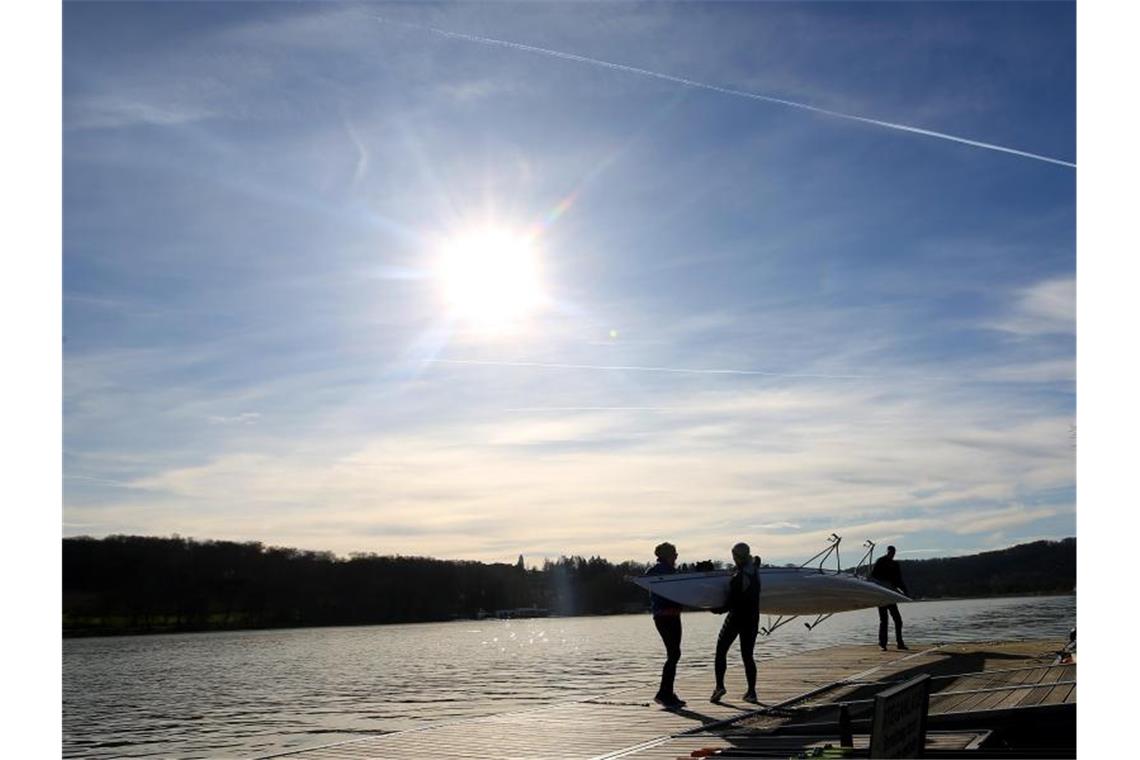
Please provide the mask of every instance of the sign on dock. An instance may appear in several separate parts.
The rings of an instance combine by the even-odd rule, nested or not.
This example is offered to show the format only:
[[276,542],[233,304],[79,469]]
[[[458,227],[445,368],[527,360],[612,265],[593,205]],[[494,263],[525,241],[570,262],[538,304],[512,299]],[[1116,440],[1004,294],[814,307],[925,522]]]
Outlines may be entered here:
[[929,701],[930,674],[923,674],[901,684],[883,691],[875,696],[870,742],[870,758],[922,758],[925,743],[926,725]]

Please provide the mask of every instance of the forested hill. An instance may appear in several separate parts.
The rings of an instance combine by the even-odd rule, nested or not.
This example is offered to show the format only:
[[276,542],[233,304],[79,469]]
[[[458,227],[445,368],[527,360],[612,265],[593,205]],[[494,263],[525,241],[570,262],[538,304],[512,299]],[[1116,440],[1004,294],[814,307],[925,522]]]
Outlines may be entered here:
[[[473,617],[519,608],[541,608],[558,615],[598,614],[646,611],[647,594],[624,578],[644,572],[648,565],[635,562],[612,563],[602,558],[565,557],[527,570],[521,556],[516,564],[491,564],[413,557],[358,554],[342,559],[330,554],[236,542],[113,535],[102,540],[84,537],[63,539],[63,627],[66,635],[439,621]],[[916,598],[1021,594],[1071,593],[1076,582],[1076,539],[1053,542],[1042,541],[972,556],[901,562],[904,579]],[[721,564],[708,561],[680,569],[709,569]]]
[[1067,538],[1060,541],[1039,541],[996,551],[958,557],[922,560],[899,560],[903,578],[912,594],[920,598],[997,596],[1019,594],[1073,593],[1076,585],[1076,538]]

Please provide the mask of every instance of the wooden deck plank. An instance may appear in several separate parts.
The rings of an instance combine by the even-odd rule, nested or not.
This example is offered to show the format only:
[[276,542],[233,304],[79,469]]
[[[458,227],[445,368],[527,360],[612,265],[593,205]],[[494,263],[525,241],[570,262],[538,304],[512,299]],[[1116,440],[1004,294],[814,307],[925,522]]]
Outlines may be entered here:
[[1050,704],[1068,704],[1070,695],[1075,689],[1075,684],[1068,684],[1070,685],[1056,687],[1059,692],[1054,700],[1051,697]]
[[[995,679],[989,688],[998,689],[1005,687],[1011,687],[1003,691],[995,691],[983,696],[968,708],[974,710],[992,710],[1015,706],[1021,702],[1030,690],[1021,688],[1025,683],[1036,671],[1023,671],[1007,674],[1002,678]],[[1049,670],[1033,682],[1038,682],[1048,676]]]
[[[1075,687],[1075,683],[1064,683],[1063,682],[1055,685],[1048,695],[1042,700],[1041,704],[1065,704],[1069,694]],[[1062,681],[1075,681],[1075,671],[1070,678],[1062,677]]]
[[[1005,709],[1017,706],[1028,692],[1028,690],[1019,688],[1020,689],[1012,689],[1004,693],[1001,698],[995,702],[993,709]],[[1006,685],[1013,686],[1022,686],[1026,684],[1031,675],[1037,671],[1020,671],[1022,672],[1012,674]]]
[[[767,756],[795,756],[801,753],[808,753],[827,744],[836,745],[838,738],[822,739],[817,736],[769,736],[738,735],[727,735],[687,737],[676,737],[666,742],[625,755],[629,760],[673,760],[677,758],[690,758],[692,752],[703,749],[712,750],[732,749],[762,751]],[[952,732],[929,732],[926,745],[930,749],[963,749],[982,735],[985,731],[956,731]],[[867,733],[852,735],[854,749],[868,750],[870,738]]]
[[[1027,706],[1045,704],[1047,699],[1055,686],[1057,681],[1062,679],[1065,673],[1071,669],[1068,666],[1064,668],[1053,668],[1038,683],[1038,688],[1030,690],[1026,697],[1021,701],[1020,706]],[[1075,666],[1070,667],[1075,671]]]
[[[936,701],[932,698],[930,710],[932,714],[965,711],[971,709],[971,704],[979,701],[977,694],[960,694],[943,696]],[[963,688],[956,681],[951,683],[950,687],[946,691],[956,692],[984,688],[991,688],[996,681],[993,677],[983,679],[975,679]],[[1047,675],[1048,669],[1043,668],[1026,671],[1021,682],[1036,684]],[[1020,689],[1019,701],[1028,692]]]
[[[657,683],[615,690],[601,695],[504,714],[455,721],[305,750],[281,753],[267,757],[295,757],[301,760],[366,760],[370,758],[430,757],[442,760],[470,760],[489,757],[564,760],[626,756],[664,757],[678,736],[698,742],[716,741],[727,729],[741,734],[764,725],[789,724],[794,716],[762,716],[736,696],[744,691],[743,670],[737,665],[728,672],[729,699],[715,706],[706,700],[712,686],[711,672],[689,672],[678,675],[677,692],[690,701],[686,708],[675,712],[662,710],[650,702]],[[874,645],[842,645],[779,658],[762,657],[758,663],[760,700],[771,705],[796,700],[796,704],[816,705],[798,714],[835,715],[837,700],[869,697],[890,683],[924,672],[939,673],[961,667],[995,671],[953,679],[942,689],[979,688],[979,684],[1010,685],[1033,684],[1035,688],[1019,690],[1043,702],[1075,700],[1075,691],[1062,669],[1015,669],[1035,662],[1025,645],[1026,656],[1005,654],[997,645],[953,645],[940,649],[916,646],[913,650],[880,652]],[[931,712],[939,702],[960,708],[972,704],[997,706],[1013,703],[1010,690],[944,698],[932,693]],[[743,718],[735,728],[726,728],[725,721]]]

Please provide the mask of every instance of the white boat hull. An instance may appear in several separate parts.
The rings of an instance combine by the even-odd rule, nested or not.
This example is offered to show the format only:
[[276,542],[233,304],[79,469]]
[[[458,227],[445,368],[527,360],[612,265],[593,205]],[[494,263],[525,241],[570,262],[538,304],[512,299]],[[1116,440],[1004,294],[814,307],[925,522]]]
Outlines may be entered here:
[[669,600],[688,607],[709,609],[723,606],[727,600],[730,579],[732,574],[730,571],[710,571],[694,573],[677,573],[666,575],[650,575],[630,578],[633,582],[649,591]]
[[[819,615],[908,602],[908,597],[884,586],[846,573],[822,572],[815,568],[763,568],[758,572],[761,581],[760,612],[770,615]],[[722,607],[727,601],[731,571],[712,571],[706,572],[634,577],[630,579],[640,586],[665,598],[688,607],[707,609]]]

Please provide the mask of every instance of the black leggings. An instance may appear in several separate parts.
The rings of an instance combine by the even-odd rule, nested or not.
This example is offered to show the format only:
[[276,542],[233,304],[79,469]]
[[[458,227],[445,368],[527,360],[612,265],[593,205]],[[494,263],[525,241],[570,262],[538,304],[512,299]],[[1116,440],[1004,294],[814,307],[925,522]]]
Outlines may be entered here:
[[667,658],[662,670],[661,681],[657,696],[667,698],[674,695],[674,682],[677,664],[681,656],[681,650],[682,628],[680,615],[669,615],[667,616],[654,616],[654,622],[657,629],[665,646]]
[[736,637],[739,636],[741,654],[745,670],[749,692],[755,692],[757,670],[753,655],[755,643],[758,632],[758,617],[743,616],[739,617],[729,613],[722,625],[717,641],[714,669],[717,688],[724,688],[724,678],[727,667],[727,653]]
[[878,607],[878,611],[880,620],[879,635],[879,643],[880,647],[886,647],[888,638],[888,612],[893,619],[895,628],[896,643],[901,646],[903,642],[902,635],[902,621],[900,613],[896,604]]

